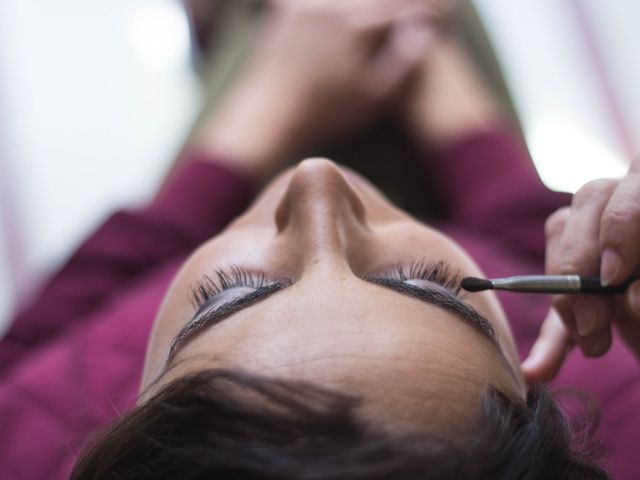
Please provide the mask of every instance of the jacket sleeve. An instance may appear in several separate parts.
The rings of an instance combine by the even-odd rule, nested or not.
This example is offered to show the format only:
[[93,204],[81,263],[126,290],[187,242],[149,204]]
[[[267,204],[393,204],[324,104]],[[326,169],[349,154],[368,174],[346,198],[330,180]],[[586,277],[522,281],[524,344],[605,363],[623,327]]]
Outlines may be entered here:
[[570,194],[550,191],[542,183],[524,146],[510,129],[501,127],[491,131],[481,132],[465,138],[438,152],[429,166],[435,177],[442,200],[447,206],[447,223],[463,226],[500,240],[528,255],[543,257],[545,248],[544,223],[547,217],[557,209],[570,203]]
[[18,313],[7,333],[0,343],[0,374],[26,352],[40,344],[49,341],[102,306],[132,283],[171,258],[189,251],[220,230],[247,205],[252,189],[244,178],[216,164],[215,160],[195,152],[189,152],[150,205],[143,210],[115,213],[79,247],[67,262],[48,282],[32,303]]

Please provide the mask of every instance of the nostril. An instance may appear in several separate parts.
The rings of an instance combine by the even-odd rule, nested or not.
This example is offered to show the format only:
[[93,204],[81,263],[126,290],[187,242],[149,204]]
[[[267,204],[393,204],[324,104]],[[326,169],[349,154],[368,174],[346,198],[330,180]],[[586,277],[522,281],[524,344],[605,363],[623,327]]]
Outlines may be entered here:
[[324,158],[310,158],[299,163],[289,181],[286,191],[275,212],[275,221],[278,232],[282,232],[295,217],[295,222],[310,228],[314,223],[319,232],[324,229],[332,230],[338,228],[339,224],[350,223],[349,218],[355,220],[359,223],[364,223],[365,209],[359,196],[354,189],[355,185],[345,177],[345,173],[333,162]]

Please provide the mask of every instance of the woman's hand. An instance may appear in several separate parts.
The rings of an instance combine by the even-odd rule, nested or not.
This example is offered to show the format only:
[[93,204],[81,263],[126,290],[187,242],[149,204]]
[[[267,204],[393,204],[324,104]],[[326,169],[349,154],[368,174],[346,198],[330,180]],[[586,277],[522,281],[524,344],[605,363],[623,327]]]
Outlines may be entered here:
[[361,120],[397,92],[422,57],[429,28],[429,8],[420,0],[312,0],[308,1],[290,0],[278,0],[271,22],[266,27],[261,48],[257,51],[253,74],[274,84],[274,92],[281,91],[303,108],[306,117],[311,112],[317,113],[319,117],[307,120],[322,130],[334,129],[336,124],[348,126]]
[[384,106],[407,81],[424,53],[430,31],[429,17],[430,5],[422,0],[310,0],[306,1],[276,0],[275,5],[244,73],[200,137],[215,150],[244,162],[245,169],[267,176],[282,167],[284,162],[300,152],[353,128]]
[[[615,285],[640,272],[640,157],[632,163],[626,176],[620,180],[608,179],[596,180],[585,185],[575,194],[571,206],[556,211],[546,222],[547,244],[546,272],[550,274],[600,275],[604,285]],[[623,295],[558,295],[553,298],[554,311],[544,323],[539,337],[522,369],[529,382],[547,380],[557,373],[569,348],[576,343],[585,355],[595,357],[604,354],[610,347],[612,326],[617,329],[621,337],[640,360],[640,280],[634,282]]]

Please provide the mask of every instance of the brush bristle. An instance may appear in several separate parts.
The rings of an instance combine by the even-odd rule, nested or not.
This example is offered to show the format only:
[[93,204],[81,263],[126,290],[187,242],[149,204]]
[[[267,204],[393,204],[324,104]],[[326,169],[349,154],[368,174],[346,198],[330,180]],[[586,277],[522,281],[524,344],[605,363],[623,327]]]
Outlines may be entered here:
[[493,289],[493,283],[489,280],[472,277],[465,277],[461,282],[461,287],[465,290],[471,292],[475,292]]

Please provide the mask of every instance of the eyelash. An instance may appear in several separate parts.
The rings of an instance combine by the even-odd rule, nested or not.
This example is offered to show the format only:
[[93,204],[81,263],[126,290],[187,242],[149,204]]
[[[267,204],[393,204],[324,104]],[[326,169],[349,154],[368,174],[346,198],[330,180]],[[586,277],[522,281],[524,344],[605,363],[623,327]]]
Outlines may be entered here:
[[460,293],[461,286],[462,272],[452,269],[449,265],[442,261],[434,261],[430,262],[419,261],[406,265],[397,265],[391,273],[381,277],[397,280],[404,282],[408,280],[418,279],[428,281],[439,285],[451,291],[457,295]]
[[214,281],[210,276],[206,275],[192,287],[192,299],[195,307],[200,308],[206,304],[209,300],[227,290],[238,287],[247,287],[259,289],[272,283],[280,283],[268,281],[265,274],[261,272],[253,272],[239,266],[232,266],[227,270],[217,270],[215,274],[217,281]]
[[[285,282],[290,284],[290,280],[268,280],[264,273],[251,271],[239,266],[233,266],[226,270],[217,270],[215,274],[217,281],[206,275],[192,287],[192,299],[196,309],[202,308],[209,300],[227,290],[238,287],[249,287],[257,290],[263,287]],[[455,271],[447,264],[441,261],[433,262],[418,261],[407,265],[396,265],[390,273],[369,277],[391,279],[405,282],[414,279],[426,280],[439,285],[458,295],[460,291],[460,284],[462,276],[461,272]]]

